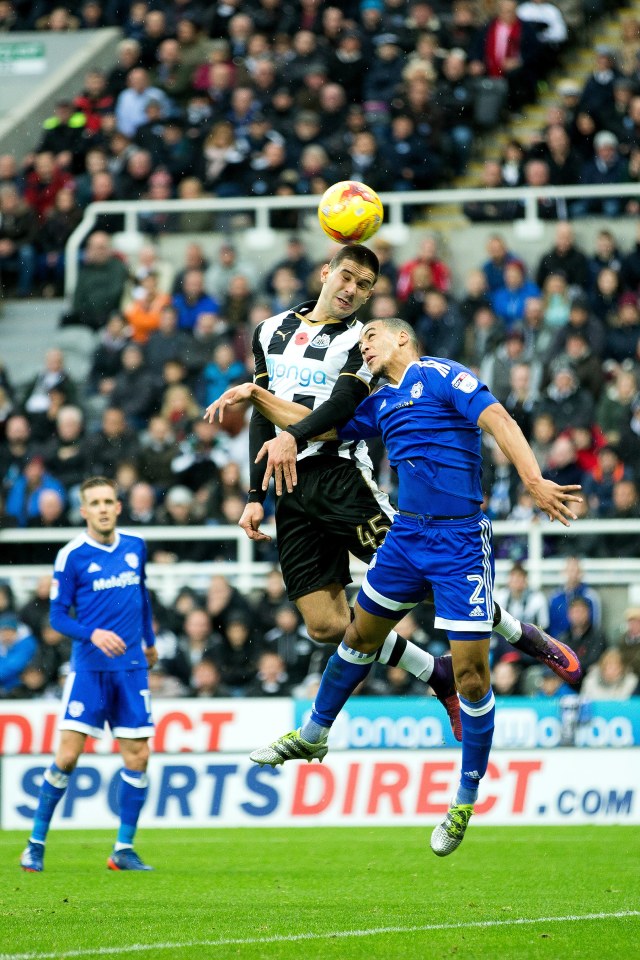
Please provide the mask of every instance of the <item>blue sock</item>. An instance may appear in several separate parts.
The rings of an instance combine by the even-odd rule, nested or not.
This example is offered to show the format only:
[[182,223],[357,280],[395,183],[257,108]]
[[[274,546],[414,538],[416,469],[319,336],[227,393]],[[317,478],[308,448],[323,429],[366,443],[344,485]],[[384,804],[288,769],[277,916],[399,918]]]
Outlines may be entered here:
[[301,736],[310,742],[318,742],[326,737],[328,730],[353,691],[368,675],[375,660],[375,654],[363,654],[347,646],[343,641],[327,663],[312,709],[310,720],[302,727]]
[[54,762],[44,775],[43,782],[39,795],[38,804],[34,818],[34,824],[31,837],[32,841],[44,844],[46,839],[53,813],[59,801],[66,791],[70,775],[61,770]]
[[456,796],[455,803],[473,804],[477,798],[479,782],[486,772],[493,735],[495,716],[495,700],[491,687],[483,698],[475,702],[469,701],[459,695],[461,710],[462,734],[462,770],[459,787]]
[[146,799],[148,791],[148,779],[145,772],[135,771],[124,768],[120,772],[120,782],[118,794],[119,809],[121,821],[117,837],[115,848],[117,850],[132,846],[140,813]]

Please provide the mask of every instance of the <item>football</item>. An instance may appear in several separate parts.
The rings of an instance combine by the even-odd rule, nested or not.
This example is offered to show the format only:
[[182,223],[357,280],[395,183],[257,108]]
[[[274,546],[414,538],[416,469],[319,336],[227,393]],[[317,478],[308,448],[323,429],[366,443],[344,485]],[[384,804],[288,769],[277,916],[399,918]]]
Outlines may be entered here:
[[376,192],[364,184],[353,180],[337,182],[326,190],[320,201],[318,209],[318,217],[323,230],[334,241],[344,244],[355,244],[364,242],[373,236],[382,224],[384,215],[383,205]]

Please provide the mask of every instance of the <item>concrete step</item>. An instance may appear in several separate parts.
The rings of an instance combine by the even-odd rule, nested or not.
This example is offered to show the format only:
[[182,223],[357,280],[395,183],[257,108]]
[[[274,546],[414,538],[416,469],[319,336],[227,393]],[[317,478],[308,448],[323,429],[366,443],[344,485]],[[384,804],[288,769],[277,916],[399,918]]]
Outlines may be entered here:
[[55,346],[64,350],[67,369],[72,378],[81,383],[88,373],[96,337],[93,332],[79,327],[58,328],[59,317],[70,308],[64,300],[31,299],[27,300],[7,300],[3,302],[0,320],[0,358],[5,366],[13,384],[21,385],[41,371],[46,350]]

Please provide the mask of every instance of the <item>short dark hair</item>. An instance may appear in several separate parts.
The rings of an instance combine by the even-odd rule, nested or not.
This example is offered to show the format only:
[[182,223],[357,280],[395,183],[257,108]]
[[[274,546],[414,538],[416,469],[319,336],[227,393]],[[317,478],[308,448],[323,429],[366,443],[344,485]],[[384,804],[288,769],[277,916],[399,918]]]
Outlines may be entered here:
[[116,495],[117,497],[117,485],[114,480],[100,475],[95,475],[84,480],[80,487],[80,495],[83,496],[86,490],[96,487],[103,486],[110,486]]
[[360,265],[370,269],[374,274],[374,284],[379,276],[380,269],[379,260],[374,252],[368,248],[361,245],[349,244],[342,247],[332,258],[329,264],[331,270],[335,270],[345,259],[349,259]]
[[419,352],[419,343],[414,329],[408,322],[398,317],[382,318],[372,317],[363,323],[363,330],[369,325],[373,323],[380,323],[392,330],[397,332],[402,331],[407,334],[412,345],[417,352]]

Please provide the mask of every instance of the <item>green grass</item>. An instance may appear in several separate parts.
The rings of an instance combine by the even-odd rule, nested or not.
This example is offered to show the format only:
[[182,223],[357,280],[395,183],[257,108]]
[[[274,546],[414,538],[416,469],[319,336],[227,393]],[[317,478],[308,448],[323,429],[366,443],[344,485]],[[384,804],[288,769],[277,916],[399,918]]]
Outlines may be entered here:
[[[339,960],[430,960],[434,958],[504,958],[508,960],[600,960],[638,955],[640,916],[597,919],[545,919],[640,910],[640,828],[631,827],[498,828],[472,826],[461,848],[448,859],[438,860],[428,848],[429,830],[412,828],[141,830],[137,849],[157,869],[152,873],[111,873],[104,866],[113,836],[105,831],[51,832],[44,874],[23,874],[16,865],[25,837],[16,833],[0,833],[0,960],[10,957],[147,957],[154,960],[216,960],[234,958],[245,960]],[[515,925],[517,918],[534,919],[532,923]],[[415,929],[450,924],[450,929]],[[348,931],[365,932],[359,936],[339,936]],[[495,926],[472,926],[485,921],[497,922]],[[286,939],[307,934],[310,939]]]

